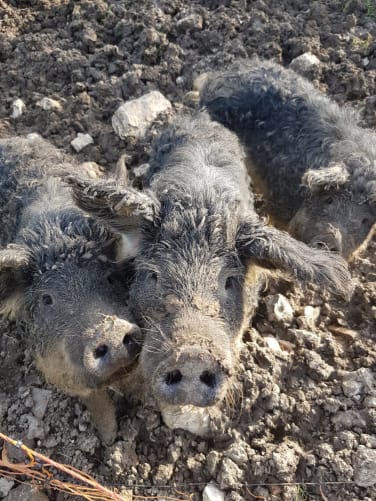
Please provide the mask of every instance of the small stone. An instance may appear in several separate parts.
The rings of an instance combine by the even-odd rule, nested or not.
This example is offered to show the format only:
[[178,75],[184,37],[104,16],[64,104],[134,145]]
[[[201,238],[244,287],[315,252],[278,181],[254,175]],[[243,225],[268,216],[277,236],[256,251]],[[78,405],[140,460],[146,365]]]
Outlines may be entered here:
[[180,31],[197,30],[202,30],[203,26],[203,20],[202,16],[196,13],[193,13],[181,19],[177,22],[177,27]]
[[81,435],[80,435],[77,443],[77,447],[82,451],[87,453],[94,454],[96,449],[100,446],[100,440],[94,435],[89,436]]
[[328,330],[336,336],[345,338],[350,341],[353,341],[357,336],[358,338],[358,332],[348,328],[335,325],[328,325]]
[[272,459],[279,478],[280,478],[284,481],[290,481],[294,477],[299,461],[299,455],[296,450],[291,444],[287,443],[281,443],[272,454]]
[[17,119],[18,118],[22,115],[25,109],[25,103],[19,98],[18,98],[12,102],[12,111],[11,118]]
[[230,459],[225,457],[222,462],[220,471],[219,476],[220,488],[223,489],[236,488],[242,480],[243,475],[243,471]]
[[303,76],[308,77],[318,74],[320,66],[320,60],[313,54],[308,52],[299,56],[292,60],[289,66],[290,68]]
[[154,481],[155,485],[162,484],[162,485],[166,485],[171,478],[173,474],[173,470],[174,470],[173,464],[163,464],[159,465],[157,470],[154,476]]
[[76,138],[70,143],[75,150],[76,152],[80,152],[82,149],[91,144],[95,141],[93,139],[89,134],[85,133],[78,133]]
[[354,476],[355,483],[359,486],[364,487],[369,487],[376,484],[376,449],[371,449],[364,446],[360,445],[355,455]]
[[276,338],[272,336],[267,336],[265,339],[266,343],[270,350],[274,351],[275,352],[282,352],[281,346]]
[[314,307],[310,305],[304,307],[303,313],[303,317],[300,317],[300,321],[303,327],[310,329],[313,329],[316,325],[320,315],[320,307]]
[[342,383],[342,388],[344,393],[347,397],[352,398],[359,396],[363,394],[373,394],[376,390],[376,381],[375,377],[373,373],[370,369],[366,368],[361,368],[356,371],[351,372],[344,376]]
[[306,357],[306,362],[310,370],[311,377],[320,381],[326,380],[333,374],[334,368],[328,364],[323,360],[319,354],[311,351],[309,353],[307,350]]
[[355,428],[363,429],[367,429],[367,422],[365,418],[364,413],[354,410],[349,410],[343,411],[338,412],[334,417],[333,415],[332,421],[335,426],[336,430],[347,430]]
[[321,339],[319,335],[315,333],[305,329],[289,329],[288,332],[292,335],[294,340],[298,343],[302,343],[310,349],[314,349],[319,347],[321,343]]
[[127,471],[128,469],[138,465],[139,461],[135,448],[136,447],[134,442],[126,441],[120,441],[113,445],[108,464],[113,470],[116,475],[122,475],[124,471]]
[[96,179],[103,176],[103,172],[100,166],[95,162],[87,161],[89,162],[84,162],[79,165],[78,169],[79,169],[81,174],[82,174],[86,177],[93,179]]
[[217,485],[211,482],[212,483],[207,484],[203,492],[203,496],[202,500],[205,501],[224,501],[225,497],[225,493],[222,490],[221,491]]
[[81,35],[81,39],[85,44],[90,45],[95,44],[97,40],[97,35],[94,29],[90,27],[87,27],[82,31]]
[[137,178],[141,178],[145,177],[148,172],[150,168],[150,164],[149,163],[145,163],[133,168],[132,171],[133,175]]
[[0,479],[0,497],[4,497],[8,495],[14,484],[14,481],[3,477],[1,478]]
[[213,477],[216,475],[217,468],[220,460],[220,455],[217,451],[213,450],[211,450],[207,456],[206,459],[205,467],[210,476]]
[[207,408],[200,408],[188,405],[186,406],[168,406],[162,410],[162,415],[164,423],[171,429],[183,429],[199,436],[205,436],[209,433],[211,428],[210,425],[211,421],[215,414],[219,412],[215,408],[211,409]]
[[33,132],[26,135],[26,139],[31,142],[41,141],[42,140],[42,136],[39,134],[35,132]]
[[62,107],[59,101],[53,99],[51,98],[45,97],[36,103],[36,104],[44,110],[47,111],[53,110],[54,111],[61,111]]
[[267,297],[265,300],[265,302],[268,314],[268,321],[274,321],[288,325],[291,324],[294,317],[294,312],[287,298],[281,294],[278,294]]
[[4,500],[5,501],[48,501],[48,497],[39,489],[31,485],[26,484],[22,484],[11,490]]
[[158,91],[153,91],[136,99],[127,102],[120,106],[114,114],[112,118],[112,125],[115,132],[120,138],[125,138],[129,136],[141,137],[146,131],[149,126],[159,114],[170,109],[172,104]]
[[27,437],[28,439],[43,438],[45,437],[45,434],[42,423],[35,417],[31,415],[27,415],[28,421],[28,425],[29,423]]
[[34,403],[32,410],[34,416],[40,420],[42,420],[45,414],[49,400],[52,394],[52,391],[38,388],[32,388],[32,399]]
[[244,444],[241,440],[236,442],[237,443],[233,445],[226,451],[225,451],[224,455],[232,460],[239,465],[245,464],[248,462],[247,445],[248,444]]

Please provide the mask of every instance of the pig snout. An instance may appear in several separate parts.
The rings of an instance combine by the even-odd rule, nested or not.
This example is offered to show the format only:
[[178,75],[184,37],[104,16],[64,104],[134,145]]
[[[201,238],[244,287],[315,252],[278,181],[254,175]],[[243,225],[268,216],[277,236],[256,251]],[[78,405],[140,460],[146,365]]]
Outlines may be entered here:
[[202,348],[190,347],[182,348],[178,358],[171,358],[165,362],[163,362],[156,372],[153,383],[155,395],[163,401],[169,404],[178,405],[192,405],[202,407],[210,406],[221,400],[226,394],[228,383],[229,370],[224,367],[221,362],[214,357],[208,352],[203,351]]
[[104,381],[120,371],[124,370],[134,362],[141,350],[142,338],[141,330],[137,325],[126,320],[110,317],[106,317],[95,330],[94,334],[87,344],[84,350],[84,364],[87,370]]

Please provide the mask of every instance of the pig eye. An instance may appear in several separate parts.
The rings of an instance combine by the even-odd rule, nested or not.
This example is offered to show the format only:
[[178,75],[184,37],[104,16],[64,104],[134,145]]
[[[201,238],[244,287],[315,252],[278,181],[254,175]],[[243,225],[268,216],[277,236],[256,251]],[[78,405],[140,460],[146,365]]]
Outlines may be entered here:
[[227,278],[225,284],[225,290],[228,290],[226,291],[233,289],[235,287],[235,283],[236,281],[235,277],[230,276],[230,277]]
[[46,306],[48,306],[52,305],[54,301],[53,300],[52,296],[48,295],[49,294],[44,294],[42,297],[42,304]]
[[110,285],[115,285],[115,279],[113,275],[111,274],[107,276],[107,280]]
[[330,197],[330,196],[325,199],[325,204],[327,205],[331,205],[333,202],[333,197]]
[[94,358],[96,359],[103,358],[106,354],[108,351],[108,346],[103,344],[103,345],[98,346],[94,351]]

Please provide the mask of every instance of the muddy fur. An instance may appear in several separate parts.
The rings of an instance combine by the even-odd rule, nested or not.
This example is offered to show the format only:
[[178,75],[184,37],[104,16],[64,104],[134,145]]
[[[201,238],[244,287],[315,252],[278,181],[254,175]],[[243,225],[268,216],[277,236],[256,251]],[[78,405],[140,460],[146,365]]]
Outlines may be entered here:
[[26,342],[32,347],[37,365],[47,380],[72,395],[80,396],[94,413],[92,419],[106,442],[113,441],[116,433],[115,409],[107,394],[107,386],[127,374],[133,367],[140,348],[140,330],[133,322],[126,306],[127,288],[126,280],[121,283],[117,275],[124,271],[114,262],[120,239],[113,232],[85,214],[74,205],[69,188],[55,174],[74,172],[76,166],[40,137],[27,138],[13,138],[0,141],[0,192],[5,194],[1,199],[0,213],[2,248],[0,252],[0,310],[3,315],[16,321],[24,327]]
[[376,136],[374,132],[360,128],[357,124],[358,118],[352,109],[339,107],[336,103],[320,92],[309,82],[294,72],[275,63],[254,60],[238,63],[227,71],[212,75],[202,91],[201,104],[210,113],[211,117],[235,131],[246,148],[250,172],[256,184],[269,203],[268,209],[275,223],[283,228],[287,228],[296,237],[314,246],[327,248],[339,252],[347,259],[363,243],[376,220]]
[[164,132],[154,146],[144,193],[112,181],[100,184],[70,177],[77,203],[88,211],[118,227],[141,227],[140,249],[135,259],[136,275],[131,287],[131,303],[137,319],[145,331],[145,341],[140,358],[140,368],[148,378],[152,394],[161,405],[180,405],[211,406],[224,398],[237,366],[239,339],[254,310],[262,281],[259,268],[284,270],[303,282],[315,281],[347,295],[352,289],[346,265],[337,255],[312,249],[293,239],[287,234],[266,226],[255,213],[243,151],[235,135],[210,119],[205,112],[192,117],[182,118]]

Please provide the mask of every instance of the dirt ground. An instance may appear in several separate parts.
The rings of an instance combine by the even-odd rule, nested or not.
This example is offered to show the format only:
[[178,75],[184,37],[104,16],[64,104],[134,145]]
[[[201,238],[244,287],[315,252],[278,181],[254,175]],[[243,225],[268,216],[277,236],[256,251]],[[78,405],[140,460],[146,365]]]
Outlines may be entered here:
[[[376,239],[350,264],[357,289],[349,305],[314,289],[299,291],[286,282],[271,284],[265,292],[249,332],[245,336],[238,378],[241,386],[232,406],[224,411],[229,419],[224,431],[207,440],[180,430],[171,431],[163,424],[159,413],[147,405],[120,405],[120,434],[114,446],[102,448],[82,404],[45,385],[35,368],[15,326],[1,324],[0,353],[0,429],[53,458],[86,471],[104,484],[139,495],[182,498],[181,491],[199,500],[206,484],[213,480],[225,494],[226,501],[257,500],[313,500],[348,501],[376,499]],[[144,0],[0,0],[0,135],[38,133],[82,161],[95,161],[110,171],[124,152],[130,169],[148,161],[151,137],[159,131],[163,119],[158,120],[145,139],[120,140],[113,131],[110,118],[121,103],[157,88],[173,103],[173,115],[193,107],[190,91],[197,74],[219,68],[240,57],[259,56],[286,64],[308,50],[321,60],[314,83],[340,103],[349,103],[361,111],[362,125],[376,128],[376,0],[255,0],[223,1]],[[284,323],[274,320],[268,309],[270,294],[282,293],[293,307],[293,318]],[[88,132],[95,142],[76,155],[69,144],[78,132]],[[45,111],[37,103],[45,96],[59,101],[62,109]],[[12,102],[19,97],[26,103],[23,115],[17,119],[11,118]],[[38,394],[48,405],[45,413],[34,412]],[[73,499],[45,490],[50,500]],[[53,393],[37,391],[44,388]]]

